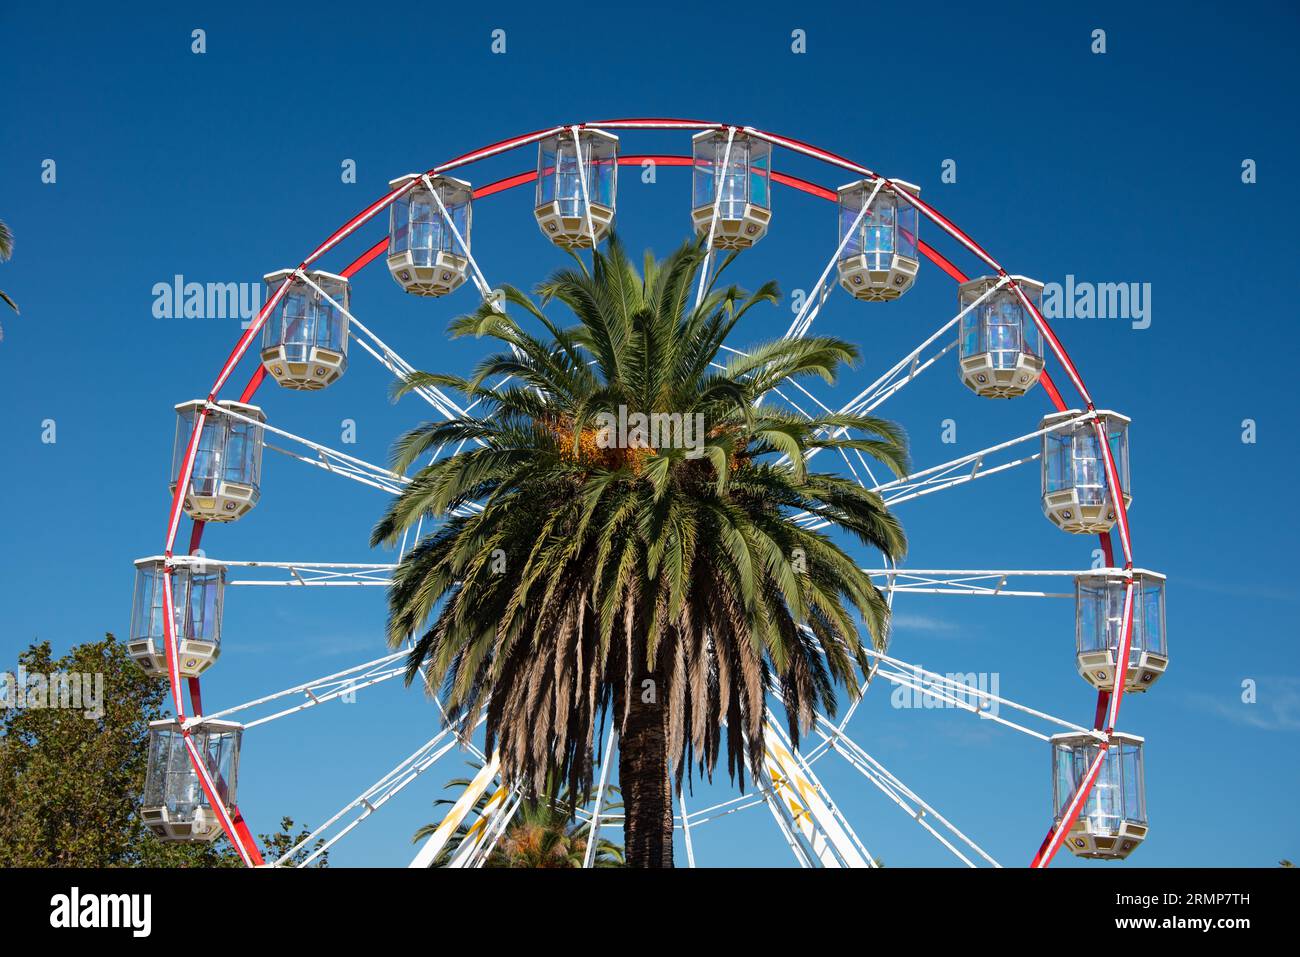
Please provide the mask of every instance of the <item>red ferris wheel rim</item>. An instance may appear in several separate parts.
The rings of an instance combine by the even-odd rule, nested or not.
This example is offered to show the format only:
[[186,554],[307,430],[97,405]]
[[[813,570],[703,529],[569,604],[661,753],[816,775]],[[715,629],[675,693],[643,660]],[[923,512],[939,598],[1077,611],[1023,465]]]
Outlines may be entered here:
[[[536,143],[547,136],[575,128],[638,130],[734,130],[765,139],[770,143],[875,180],[891,181],[866,167],[812,144],[743,125],[674,118],[626,118],[607,121],[560,125],[504,139],[463,154],[427,171],[428,175],[436,175]],[[262,856],[236,805],[227,810],[187,728],[173,617],[162,615],[169,682],[175,714],[193,767],[228,839],[248,866],[262,865]],[[1127,589],[1119,661],[1126,660],[1131,637],[1133,552],[1127,514],[1117,468],[1104,434],[1100,445],[1123,552]],[[1106,755],[1109,742],[1104,740],[1060,822],[1050,827],[1029,866],[1047,867],[1082,809]],[[169,511],[163,558],[172,561],[185,491],[189,484],[200,436],[209,411],[206,405],[197,415]],[[208,393],[207,403],[215,402],[289,284],[284,282],[262,307],[231,350]],[[306,269],[389,206],[407,187],[399,187],[383,195],[342,224],[301,262],[298,269]],[[1039,309],[1011,279],[1011,283],[1078,392],[1087,413],[1097,410],[1075,364]],[[930,204],[915,196],[911,200],[925,217],[1003,278],[1009,273],[974,240]],[[1116,729],[1124,683],[1117,680],[1114,693],[1098,691],[1093,728],[1108,736]],[[777,183],[825,200],[835,201],[836,191],[774,169],[770,176]],[[495,181],[473,191],[477,200],[535,181],[537,174],[532,170]],[[691,157],[671,154],[619,155],[618,165],[638,165],[647,161],[669,166],[691,165]],[[917,240],[922,255],[960,284],[969,278],[930,244]],[[348,279],[380,256],[388,241],[385,236],[340,272]],[[1067,405],[1045,369],[1040,380],[1056,411],[1066,411]],[[200,679],[190,677],[187,682],[194,717],[202,716]],[[241,394],[240,402],[250,401],[266,376],[260,364]],[[203,533],[204,523],[195,519],[188,552],[198,549]],[[171,575],[162,575],[164,608],[173,606]],[[1110,533],[1099,536],[1109,566],[1114,564]]]

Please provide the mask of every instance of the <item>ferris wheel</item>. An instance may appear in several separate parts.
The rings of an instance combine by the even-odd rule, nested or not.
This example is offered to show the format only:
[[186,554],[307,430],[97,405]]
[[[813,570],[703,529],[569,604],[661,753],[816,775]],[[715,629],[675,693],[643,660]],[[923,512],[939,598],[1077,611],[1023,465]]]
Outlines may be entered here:
[[[544,238],[569,251],[597,248],[614,225],[620,167],[688,168],[692,227],[707,251],[696,303],[724,251],[744,251],[781,226],[773,213],[773,186],[834,204],[836,244],[784,336],[805,337],[836,287],[866,310],[886,310],[919,280],[942,272],[956,283],[955,313],[834,411],[801,383],[786,383],[775,396],[798,410],[873,413],[937,364],[952,363],[965,386],[1001,414],[1045,394],[1052,409],[1001,442],[901,476],[879,481],[860,452],[838,450],[845,471],[893,506],[1028,466],[1041,471],[1041,511],[1064,534],[1099,537],[1105,566],[1080,569],[867,568],[892,605],[907,594],[1075,599],[1076,669],[1096,698],[1073,721],[872,649],[861,691],[884,685],[908,689],[1048,744],[1051,801],[1042,845],[1024,850],[1032,867],[1046,867],[1062,845],[1081,858],[1125,859],[1147,836],[1142,738],[1118,729],[1123,694],[1147,691],[1167,667],[1163,575],[1136,567],[1127,513],[1130,501],[1128,417],[1096,406],[1080,372],[1042,314],[1042,283],[1013,273],[920,195],[921,189],[799,140],[748,126],[654,117],[569,124],[515,136],[390,182],[388,192],[339,227],[294,268],[268,273],[266,302],[217,370],[206,397],[178,404],[170,487],[172,494],[161,555],[138,560],[128,651],[142,668],[168,681],[175,718],[152,724],[142,813],[145,823],[165,841],[211,841],[224,833],[247,865],[309,865],[453,751],[469,729],[450,721],[277,860],[263,858],[236,803],[240,749],[258,738],[244,733],[403,676],[407,649],[236,704],[204,711],[199,677],[218,663],[227,590],[239,586],[386,587],[395,564],[214,558],[200,550],[207,526],[247,520],[259,502],[265,449],[392,496],[408,485],[408,477],[283,428],[253,399],[275,387],[314,392],[337,384],[360,350],[398,380],[417,369],[359,318],[350,280],[379,259],[405,293],[428,298],[474,294],[502,306],[472,245],[474,204],[531,184],[535,222]],[[817,773],[822,761],[843,761],[966,866],[999,866],[957,811],[946,815],[901,780],[852,736],[859,699],[838,719],[818,713],[807,746],[796,749],[769,707],[763,765],[750,768],[754,792],[691,811],[680,798],[675,817],[691,867],[697,863],[692,832],[738,810],[765,806],[799,866],[876,867],[875,859]],[[518,784],[502,778],[496,756],[467,745],[482,764],[410,865],[483,866],[525,798]],[[611,727],[592,800],[577,815],[596,832],[620,820],[608,807],[614,732]],[[467,180],[484,161],[518,152],[536,153],[529,170],[476,187]],[[690,153],[628,153],[623,140],[647,136],[690,138]],[[775,163],[796,155],[848,183],[834,188],[780,171]],[[474,414],[440,388],[423,386],[413,390],[441,419]],[[345,239],[375,226],[376,241],[350,262],[324,269]],[[978,259],[984,275],[968,276],[949,259],[953,251]],[[226,391],[246,356],[255,367],[241,392]],[[805,513],[791,519],[815,530],[827,523]],[[177,547],[184,518],[193,520],[187,547]],[[1048,363],[1076,396],[1067,402]],[[597,841],[586,844],[589,867]]]

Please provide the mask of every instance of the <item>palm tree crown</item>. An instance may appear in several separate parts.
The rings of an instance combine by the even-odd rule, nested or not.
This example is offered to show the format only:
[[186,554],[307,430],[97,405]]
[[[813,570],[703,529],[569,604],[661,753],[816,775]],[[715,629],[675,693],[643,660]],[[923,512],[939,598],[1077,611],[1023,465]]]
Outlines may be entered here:
[[[724,355],[723,342],[753,306],[779,299],[773,282],[750,294],[712,281],[698,307],[693,297],[705,250],[687,243],[659,264],[648,253],[641,275],[613,237],[606,249],[538,286],[538,302],[508,286],[504,296],[545,330],[536,336],[490,302],[452,323],[452,334],[492,337],[504,346],[465,377],[416,373],[398,391],[432,385],[459,389],[482,409],[481,415],[422,425],[398,439],[394,467],[403,472],[437,449],[461,449],[419,468],[373,530],[372,544],[393,544],[423,517],[442,522],[401,560],[390,591],[389,639],[394,646],[418,634],[408,661],[408,682],[421,668],[467,736],[484,710],[489,749],[499,748],[503,775],[540,794],[553,776],[579,794],[590,790],[593,730],[607,707],[618,731],[629,862],[645,859],[640,843],[645,813],[666,826],[656,860],[671,859],[670,766],[677,779],[692,765],[709,776],[725,751],[728,773],[744,787],[744,766],[762,759],[766,694],[780,694],[795,744],[819,707],[833,713],[838,683],[856,695],[855,669],[868,665],[854,613],[878,647],[886,638],[889,608],[866,574],[828,535],[805,526],[828,523],[894,560],[906,551],[904,532],[878,496],[845,477],[809,471],[807,459],[816,449],[858,450],[905,474],[905,440],[896,425],[873,417],[831,413],[806,418],[766,401],[787,380],[816,375],[828,381],[858,354],[853,345],[827,336],[777,340]],[[575,322],[557,325],[542,310],[558,303]]]
[[[580,868],[584,866],[591,829],[590,822],[575,823],[577,811],[586,802],[576,799],[565,789],[554,795],[545,794],[523,801],[485,858],[482,866],[490,868]],[[478,836],[491,819],[484,817],[491,795],[484,792],[474,804],[475,820],[462,822],[448,840],[432,866],[445,866],[465,840]],[[611,868],[624,866],[623,848],[617,843],[598,837],[591,863],[595,868]],[[437,822],[420,827],[412,837],[413,844],[430,838],[439,826]],[[606,812],[621,809],[616,787],[610,787],[607,792],[613,797],[603,805]],[[460,778],[449,781],[446,788],[459,792],[470,785],[470,778]],[[435,801],[435,806],[452,806],[456,799],[442,798]]]

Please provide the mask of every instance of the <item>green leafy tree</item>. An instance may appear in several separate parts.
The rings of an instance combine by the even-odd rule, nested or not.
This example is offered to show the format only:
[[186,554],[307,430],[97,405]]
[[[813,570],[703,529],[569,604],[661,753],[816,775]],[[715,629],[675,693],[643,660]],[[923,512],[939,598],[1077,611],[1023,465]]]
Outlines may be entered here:
[[[0,867],[221,867],[242,865],[236,852],[223,837],[214,843],[176,843],[160,841],[140,822],[139,809],[147,761],[148,723],[165,717],[166,683],[144,673],[130,658],[123,643],[110,634],[101,641],[77,645],[64,657],[54,658],[49,642],[35,643],[19,656],[19,668],[29,675],[103,675],[102,697],[97,708],[18,707],[8,700],[0,719]],[[277,857],[307,834],[293,835],[293,822],[285,817],[280,833],[259,836],[261,845]]]
[[[672,790],[689,766],[711,776],[720,757],[743,789],[745,761],[757,767],[763,755],[766,694],[781,695],[796,746],[818,707],[835,712],[837,685],[857,694],[856,669],[868,666],[858,618],[878,648],[887,638],[888,604],[856,562],[828,535],[793,520],[805,513],[896,560],[906,551],[904,531],[879,497],[850,479],[809,470],[810,452],[850,450],[877,458],[897,474],[906,473],[905,439],[895,424],[868,416],[827,413],[805,418],[766,400],[787,381],[815,375],[829,381],[859,353],[849,342],[823,336],[761,343],[744,355],[723,352],[724,342],[752,307],[779,299],[773,282],[751,294],[712,282],[698,308],[692,301],[705,255],[699,244],[685,244],[661,263],[648,254],[640,274],[615,237],[606,249],[538,286],[538,301],[509,286],[504,299],[541,327],[535,335],[491,303],[451,323],[452,335],[490,337],[502,346],[467,377],[416,373],[398,391],[422,386],[454,387],[476,402],[480,415],[421,425],[395,443],[394,466],[404,472],[438,448],[462,449],[421,468],[376,524],[371,543],[392,545],[424,517],[440,521],[399,564],[389,595],[389,639],[394,647],[416,635],[406,679],[423,670],[467,735],[485,710],[487,748],[499,750],[503,775],[539,795],[549,780],[563,781],[573,794],[590,793],[593,727],[606,708],[617,723],[627,859],[632,866],[672,866]],[[645,416],[649,433],[620,434],[638,416]],[[557,305],[572,322],[562,326],[543,311]]]
[[[575,822],[576,812],[583,802],[576,800],[567,788],[556,794],[523,801],[482,865],[489,868],[582,868],[591,831],[589,822]],[[433,866],[444,866],[474,829],[482,818],[492,794],[483,793],[473,806],[474,818],[469,817],[459,825],[435,860]],[[594,868],[624,867],[623,847],[612,841],[599,837],[593,860]],[[616,787],[609,786],[604,807],[604,813],[622,808]],[[431,837],[439,826],[439,821],[418,828],[412,842],[419,843]],[[446,784],[447,790],[461,791],[472,782],[467,778],[457,778]],[[456,798],[439,798],[434,807],[454,805]]]
[[[311,833],[308,827],[300,827],[295,833],[295,823],[292,818],[286,816],[281,819],[280,830],[273,834],[263,834],[258,837],[259,850],[267,863],[273,863],[286,854],[293,848],[307,840]],[[306,845],[289,858],[283,866],[297,866],[315,851],[322,852],[306,866],[316,868],[328,868],[329,851],[320,851],[324,846],[325,840],[321,837],[313,844]],[[232,847],[230,853],[236,853]]]

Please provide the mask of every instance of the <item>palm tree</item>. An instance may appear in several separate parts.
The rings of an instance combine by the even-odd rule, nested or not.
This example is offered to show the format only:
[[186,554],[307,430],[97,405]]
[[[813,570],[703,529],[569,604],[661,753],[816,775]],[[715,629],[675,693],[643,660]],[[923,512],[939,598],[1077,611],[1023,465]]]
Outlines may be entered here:
[[[590,833],[590,823],[574,824],[576,810],[586,802],[575,801],[566,788],[558,794],[524,801],[488,856],[483,866],[491,868],[582,868]],[[622,846],[600,837],[593,856],[593,866],[599,868],[623,867],[625,863]],[[432,865],[444,866],[477,823],[466,821],[460,824]],[[435,822],[421,826],[411,840],[417,844],[433,835],[439,824]],[[616,796],[604,804],[604,812],[622,808],[616,798],[619,789],[610,786],[606,793]],[[461,790],[470,784],[470,778],[459,778],[448,782],[447,790]],[[490,798],[486,792],[475,802],[474,811],[480,818]],[[454,798],[442,798],[434,802],[435,806],[455,804]]]
[[[641,275],[613,237],[604,251],[539,285],[537,302],[510,286],[503,299],[540,323],[545,335],[533,335],[491,302],[451,323],[453,336],[489,336],[506,348],[484,359],[468,377],[415,373],[396,392],[434,385],[458,389],[482,407],[482,414],[417,426],[394,445],[394,467],[404,472],[434,449],[461,448],[419,469],[373,529],[371,545],[392,545],[424,517],[441,523],[401,560],[389,593],[388,637],[394,647],[418,634],[406,666],[408,683],[423,669],[430,692],[439,689],[466,739],[484,711],[488,751],[499,749],[503,776],[538,794],[552,778],[579,795],[591,792],[593,729],[605,713],[617,723],[627,859],[631,866],[672,866],[672,789],[692,765],[709,778],[724,753],[730,779],[745,788],[745,767],[762,763],[767,692],[780,693],[795,746],[819,707],[834,713],[837,684],[857,695],[856,671],[868,665],[854,611],[878,648],[887,638],[888,606],[869,578],[831,537],[794,520],[805,514],[897,560],[906,549],[904,532],[878,496],[845,477],[809,471],[806,458],[815,450],[856,450],[906,473],[905,441],[895,424],[867,416],[826,413],[807,419],[764,401],[785,380],[817,375],[828,381],[858,353],[852,344],[827,336],[775,341],[723,356],[723,342],[753,306],[779,299],[774,282],[751,294],[712,282],[698,307],[692,297],[705,256],[699,244],[685,244],[660,264],[648,253]],[[558,303],[575,323],[559,326],[542,310]]]
[[[11,257],[13,248],[13,235],[6,223],[0,220],[0,262],[6,261]],[[0,298],[12,308],[16,314],[20,311],[13,299],[2,290],[0,290]],[[3,341],[3,327],[0,325],[0,341]]]

